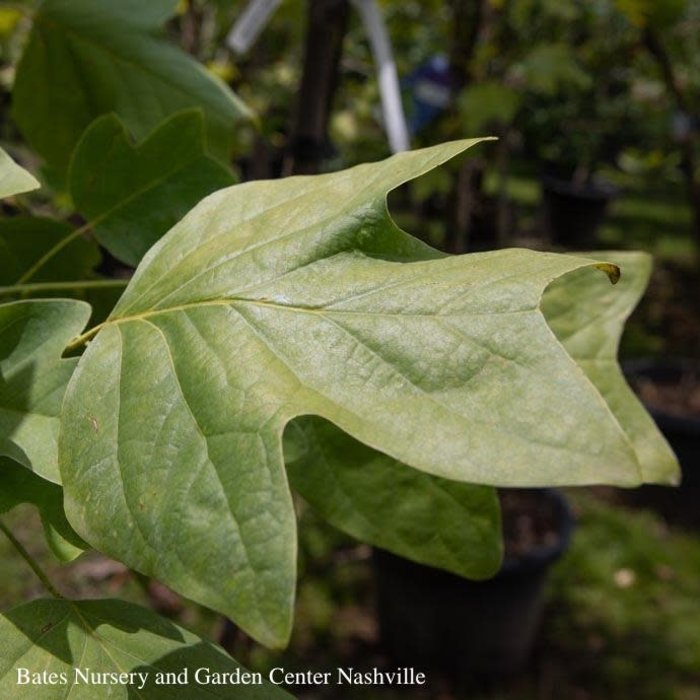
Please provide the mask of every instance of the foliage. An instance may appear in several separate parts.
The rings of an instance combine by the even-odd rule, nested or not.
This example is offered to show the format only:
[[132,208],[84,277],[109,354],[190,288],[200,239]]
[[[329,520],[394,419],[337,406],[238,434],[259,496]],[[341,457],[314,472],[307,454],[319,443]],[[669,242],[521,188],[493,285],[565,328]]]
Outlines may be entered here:
[[0,514],[8,512],[21,503],[30,503],[36,507],[40,515],[44,529],[46,540],[54,555],[61,561],[70,561],[89,547],[76,534],[66,519],[63,504],[63,491],[60,486],[37,475],[32,471],[9,459],[0,458]]
[[[188,684],[158,683],[158,674],[181,675],[186,662],[191,669],[207,669],[210,674],[235,674],[243,669],[221,649],[175,625],[144,608],[117,600],[86,601],[40,600],[19,607],[0,618],[0,688],[6,696],[17,696],[17,673],[14,667],[18,659],[31,674],[50,668],[59,680],[55,685],[64,693],[67,687],[77,697],[94,698],[97,692],[106,697],[126,698],[138,693],[137,697],[162,698],[200,698],[221,697],[247,700],[289,698],[287,693],[268,684],[234,684],[230,683],[199,685],[192,677]],[[107,679],[101,682],[76,680],[76,670],[105,674]],[[109,681],[112,674],[135,674],[131,683]]]
[[203,109],[207,124],[208,144],[212,154],[225,162],[231,147],[231,123],[246,114],[246,108],[224,86],[204,71],[200,65],[159,36],[160,24],[174,11],[177,0],[159,0],[149,3],[127,0],[118,3],[102,0],[43,0],[36,12],[31,35],[18,68],[14,91],[14,116],[26,139],[60,177],[65,175],[73,149],[84,130],[97,116],[114,111],[138,139],[144,138],[168,116],[185,108],[198,107]]
[[98,119],[88,128],[76,147],[71,162],[68,179],[69,189],[77,210],[89,220],[96,239],[117,258],[131,265],[138,264],[145,252],[195,204],[209,193],[231,184],[233,180],[229,170],[207,155],[203,114],[199,109],[177,113],[165,121],[140,144],[133,146],[123,125],[115,115],[107,115]]
[[[175,7],[173,0],[148,4],[45,0],[38,7],[17,76],[13,108],[19,127],[87,222],[77,228],[31,215],[4,222],[0,241],[8,252],[0,293],[11,301],[0,306],[0,448],[3,486],[17,489],[0,507],[27,500],[38,506],[62,557],[87,544],[223,614],[267,646],[282,647],[290,635],[296,578],[296,520],[290,485],[336,527],[396,553],[479,579],[497,570],[501,551],[495,486],[675,483],[678,466],[614,366],[617,338],[649,275],[645,256],[622,256],[623,267],[633,271],[620,288],[609,287],[621,274],[615,260],[517,250],[447,257],[399,230],[387,211],[387,193],[473,147],[478,140],[452,142],[322,176],[245,183],[231,188],[227,166],[232,126],[245,111],[231,92],[161,36],[159,28]],[[5,615],[3,639],[11,659],[28,653],[39,664],[71,665],[80,652],[103,671],[147,665],[169,669],[189,663],[236,667],[216,649],[153,616],[116,602],[35,601]],[[126,288],[105,320],[85,329],[90,313],[82,293]],[[38,183],[6,156],[0,163],[4,195],[15,197]],[[101,253],[94,239],[136,271],[130,279],[103,279],[94,271]],[[11,664],[3,668],[5,684],[13,678]],[[59,293],[70,298],[23,299]],[[263,686],[261,696],[275,697],[276,690]]]
[[14,460],[54,483],[60,483],[57,444],[61,406],[66,386],[77,364],[77,359],[60,359],[66,345],[89,319],[89,307],[82,302],[66,300],[54,301],[18,302],[0,305],[0,370],[2,374],[0,389],[0,427],[2,431],[0,453]]

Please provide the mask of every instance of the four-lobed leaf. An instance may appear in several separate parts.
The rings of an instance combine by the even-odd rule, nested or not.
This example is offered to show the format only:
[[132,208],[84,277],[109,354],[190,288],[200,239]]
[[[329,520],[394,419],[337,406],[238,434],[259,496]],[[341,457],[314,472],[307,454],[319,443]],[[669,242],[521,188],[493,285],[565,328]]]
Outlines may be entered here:
[[0,147],[0,198],[11,196],[34,190],[40,187],[40,183],[26,170],[14,162],[10,156]]
[[336,428],[331,422],[305,416],[290,423],[284,437],[286,464],[291,486],[330,524],[360,540],[420,563],[447,570],[470,579],[483,579],[493,575],[501,565],[502,547],[499,506],[495,489],[445,479],[414,469],[362,444]]
[[[287,423],[299,415],[319,415],[361,442],[415,468],[443,478],[488,485],[638,484],[643,478],[633,446],[602,397],[552,334],[539,307],[542,292],[553,280],[573,270],[594,266],[613,271],[613,266],[572,256],[512,250],[446,258],[395,227],[386,209],[387,192],[465,150],[475,141],[445,144],[329,175],[249,183],[210,195],[147,253],[116,309],[90,343],[69,385],[61,417],[60,461],[69,521],[90,544],[186,595],[229,616],[259,640],[274,647],[285,643],[290,631],[295,578],[295,520],[283,462],[281,437]],[[648,480],[666,480],[666,471],[646,473]]]
[[649,280],[652,266],[651,256],[642,252],[605,252],[605,258],[620,266],[622,273],[619,283],[613,288],[589,269],[582,269],[555,281],[547,290],[543,298],[542,310],[550,326],[569,354],[583,370],[604,398],[614,416],[630,439],[641,469],[641,480],[677,484],[679,479],[679,471],[676,458],[653,420],[628,385],[617,361],[618,346],[627,319],[641,298]]
[[130,265],[137,265],[147,250],[190,209],[212,191],[234,184],[232,174],[217,161],[206,154],[204,117],[200,110],[189,110],[177,114],[165,121],[141,143],[134,145],[120,119],[113,114],[99,118],[89,127],[79,142],[73,155],[69,171],[69,189],[77,210],[88,220],[98,241],[116,257]]
[[[120,698],[189,699],[226,698],[233,700],[282,700],[292,698],[289,694],[260,677],[256,679],[222,649],[142,607],[119,600],[68,601],[39,599],[20,606],[0,617],[0,696],[10,698],[70,698],[90,700],[99,697]],[[31,673],[54,672],[57,679],[66,678],[53,685],[19,684],[21,667]],[[197,683],[195,674],[198,669],[230,679],[230,682],[206,682],[204,674]],[[173,677],[182,678],[184,668],[188,676],[186,684],[172,682]],[[171,674],[171,682],[167,683],[165,674]],[[134,674],[127,684],[128,677],[120,674]],[[235,678],[245,679],[236,684]]]
[[163,37],[161,27],[163,20],[174,12],[177,0],[141,3],[133,0],[43,0],[36,12],[32,32],[18,69],[13,95],[13,114],[27,141],[61,177],[65,175],[74,146],[90,123],[103,114],[115,111],[138,139],[142,139],[170,115],[185,108],[201,107],[205,114],[210,152],[222,161],[227,162],[235,122],[248,113],[246,108],[226,86],[207,72],[202,66]]
[[48,480],[60,484],[58,464],[57,443],[61,406],[66,387],[78,360],[60,358],[68,342],[84,328],[90,314],[90,305],[74,300],[21,301],[0,305],[0,454],[10,458]]

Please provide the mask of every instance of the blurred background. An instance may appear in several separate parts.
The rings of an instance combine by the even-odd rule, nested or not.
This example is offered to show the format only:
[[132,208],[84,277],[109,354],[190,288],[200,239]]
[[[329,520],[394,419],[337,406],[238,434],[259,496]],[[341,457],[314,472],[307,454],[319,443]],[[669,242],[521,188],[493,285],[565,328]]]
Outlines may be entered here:
[[[700,0],[383,0],[373,3],[338,0],[283,0],[245,45],[231,46],[230,32],[248,5],[234,0],[184,0],[167,27],[170,38],[228,84],[256,112],[254,121],[236,127],[233,165],[241,181],[329,171],[387,157],[402,141],[414,148],[463,137],[497,136],[499,140],[481,145],[475,156],[448,164],[391,194],[390,209],[401,227],[450,254],[516,246],[545,250],[639,249],[653,253],[655,264],[648,292],[630,320],[620,351],[631,380],[681,458],[686,482],[680,490],[577,489],[566,494],[578,523],[568,551],[556,562],[545,584],[543,616],[525,664],[515,671],[482,677],[435,668],[428,689],[295,688],[303,698],[439,698],[700,700],[700,370]],[[233,627],[111,561],[93,554],[59,570],[44,550],[30,509],[16,509],[8,519],[66,590],[88,596],[110,594],[143,601],[223,643],[240,661],[260,670],[281,664],[290,669],[385,666],[393,660],[382,639],[376,612],[377,592],[369,548],[333,531],[300,502],[300,586],[293,644],[281,656],[258,647]],[[22,11],[0,2],[0,141],[33,166],[9,115],[15,66],[28,30]],[[387,132],[375,47],[367,8],[379,10],[393,55],[407,137]],[[4,540],[0,551],[8,571],[0,588],[0,607],[40,594]],[[59,213],[65,203],[59,194],[40,206]]]

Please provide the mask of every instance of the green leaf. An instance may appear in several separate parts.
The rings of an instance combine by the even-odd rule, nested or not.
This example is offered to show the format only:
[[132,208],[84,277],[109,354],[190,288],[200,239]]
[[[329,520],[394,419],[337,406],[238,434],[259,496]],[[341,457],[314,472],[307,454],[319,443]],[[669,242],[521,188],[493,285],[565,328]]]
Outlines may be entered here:
[[628,385],[617,362],[617,353],[625,322],[641,298],[648,283],[652,267],[652,258],[645,252],[614,252],[598,253],[618,265],[623,273],[615,289],[588,269],[578,270],[554,282],[547,290],[543,299],[542,310],[550,326],[571,356],[583,370],[604,398],[621,427],[630,438],[642,471],[642,480],[676,485],[680,479],[680,468],[672,451],[653,420]]
[[[0,618],[0,696],[16,698],[70,698],[91,700],[95,698],[183,698],[187,699],[215,697],[246,700],[270,700],[290,698],[288,694],[261,678],[259,683],[243,682],[236,684],[232,675],[225,684],[197,683],[195,677],[196,669],[208,669],[212,674],[251,674],[220,648],[144,608],[118,600],[67,601],[39,599],[15,608]],[[17,680],[25,677],[20,669],[28,669],[28,673],[54,672],[59,680],[64,673],[65,681],[54,686],[20,685]],[[159,673],[180,674],[187,669],[187,684],[157,684]],[[75,670],[104,674],[105,683],[85,682]],[[120,684],[118,674],[133,673],[131,685]]]
[[[489,578],[500,568],[502,552],[499,503],[494,488],[452,481],[418,471],[362,444],[322,419],[305,417],[295,420],[285,432],[285,454],[291,486],[330,524],[362,541],[391,551],[403,557],[473,579]],[[288,459],[290,441],[297,458]]]
[[415,468],[445,478],[479,484],[517,486],[605,483],[634,486],[642,479],[634,451],[602,398],[554,337],[538,307],[544,288],[559,275],[597,263],[578,257],[516,249],[448,258],[397,229],[386,210],[387,192],[469,148],[475,141],[462,141],[408,153],[334,174],[247,183],[210,195],[147,253],[114,311],[90,343],[69,385],[62,415],[60,459],[68,519],[89,544],[231,618],[264,644],[282,645],[290,632],[295,573],[294,515],[283,463],[281,436],[287,422],[300,415],[320,415],[365,444]]
[[208,140],[211,153],[224,162],[228,160],[234,123],[248,113],[246,108],[227,87],[186,54],[162,38],[160,28],[162,20],[176,6],[174,2],[141,3],[105,0],[44,0],[37,12],[28,44],[18,68],[13,97],[14,116],[27,141],[60,174],[65,175],[73,149],[82,133],[95,118],[114,111],[138,139],[143,139],[168,116],[184,108],[201,107],[206,117]]
[[28,172],[23,168],[15,163],[4,150],[0,147],[0,198],[4,198],[10,196],[34,190],[40,188],[40,183]]
[[543,43],[535,46],[527,54],[519,66],[531,92],[552,96],[556,95],[558,91],[568,88],[579,90],[585,90],[591,86],[593,79],[583,68],[574,48],[564,43]]
[[61,487],[38,476],[34,473],[9,459],[0,458],[0,513],[5,513],[21,503],[32,503],[39,511],[48,544],[58,559],[65,562],[70,561],[83,552],[87,546],[68,523],[63,506],[63,491]]
[[617,8],[633,25],[644,28],[649,26],[655,30],[662,30],[670,27],[681,19],[688,8],[688,0],[616,0],[615,4]]
[[133,145],[121,121],[113,114],[99,118],[88,129],[80,141],[73,156],[69,172],[69,188],[76,207],[91,224],[97,239],[118,259],[135,266],[149,248],[193,206],[211,192],[233,184],[231,172],[205,153],[204,119],[201,110],[190,110],[171,117],[139,145]]
[[90,307],[82,302],[70,300],[12,302],[0,306],[0,454],[12,459],[50,481],[61,483],[58,468],[57,442],[62,399],[69,380],[78,359],[60,359],[67,342],[82,330],[90,314]]
[[515,117],[523,101],[522,92],[497,82],[481,82],[468,87],[460,93],[459,102],[460,116],[466,133],[481,133],[496,126],[509,125]]
[[[19,282],[55,282],[80,280],[90,276],[95,267],[100,263],[101,257],[97,244],[83,236],[73,237],[73,229],[69,224],[46,218],[38,218],[26,216],[19,216],[0,220],[0,286],[11,286]],[[39,263],[49,251],[53,250],[58,244],[70,236],[70,242],[45,261],[44,265]],[[29,272],[36,267],[35,272]]]

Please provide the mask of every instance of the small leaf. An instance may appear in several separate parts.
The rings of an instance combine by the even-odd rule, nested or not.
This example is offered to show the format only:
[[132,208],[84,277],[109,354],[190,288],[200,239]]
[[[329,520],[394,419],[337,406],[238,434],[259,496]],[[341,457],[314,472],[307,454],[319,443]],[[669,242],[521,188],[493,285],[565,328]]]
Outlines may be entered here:
[[197,601],[222,612],[266,645],[284,645],[290,631],[295,578],[295,520],[284,467],[281,437],[287,422],[301,415],[320,415],[363,443],[417,469],[442,477],[476,484],[523,486],[605,483],[631,486],[641,482],[640,468],[630,442],[595,389],[553,335],[538,306],[549,282],[572,270],[597,264],[584,258],[516,249],[447,258],[396,228],[386,209],[387,192],[476,144],[468,140],[397,155],[385,161],[327,175],[248,183],[221,191],[205,199],[147,253],[110,318],[88,345],[66,393],[61,422],[60,459],[68,519],[88,543]]
[[7,458],[0,458],[0,513],[7,512],[21,503],[30,503],[38,509],[44,528],[44,532],[49,546],[58,559],[65,562],[73,559],[88,547],[70,526],[65,516],[63,505],[63,491],[61,487],[38,476],[29,470]]
[[82,302],[70,300],[40,301],[22,301],[0,305],[0,454],[9,457],[54,483],[61,483],[58,468],[57,442],[62,399],[69,379],[77,363],[77,359],[60,359],[67,342],[82,330],[90,314],[90,307]]
[[163,38],[160,29],[163,19],[174,10],[175,2],[138,3],[133,0],[44,0],[37,10],[32,31],[17,72],[13,96],[14,116],[26,139],[59,175],[65,176],[71,153],[82,133],[97,117],[110,112],[116,112],[138,139],[142,139],[168,116],[184,108],[201,107],[205,112],[210,152],[224,162],[228,161],[234,123],[249,112],[229,89],[189,56]]
[[73,228],[66,223],[46,218],[19,216],[0,220],[0,286],[11,286],[19,282],[55,282],[80,280],[89,277],[101,259],[97,245],[84,237],[76,237],[37,268],[35,273],[27,276],[28,271],[35,267],[39,261],[62,241],[73,233]]
[[651,273],[652,259],[646,252],[616,252],[586,254],[603,256],[618,265],[622,272],[619,283],[614,287],[587,268],[576,271],[557,280],[547,289],[543,298],[542,310],[550,326],[569,353],[596,387],[633,445],[642,473],[642,480],[676,485],[680,478],[680,468],[672,451],[651,417],[628,385],[617,362],[617,353],[625,322],[643,295]]
[[472,579],[489,578],[500,568],[502,552],[499,507],[495,489],[452,481],[418,471],[362,444],[322,419],[305,417],[295,420],[285,431],[285,457],[293,440],[296,458],[287,462],[287,470],[292,487],[330,524],[362,541],[391,551],[406,558]]
[[23,168],[15,163],[4,150],[0,147],[0,199],[17,194],[28,192],[39,188],[40,184],[32,175]]
[[[118,600],[67,601],[39,599],[15,608],[0,618],[0,696],[17,698],[24,691],[27,697],[116,698],[206,699],[214,697],[245,700],[281,700],[292,697],[260,676],[260,682],[220,648],[144,608]],[[18,680],[27,672],[40,674],[45,670],[56,674],[60,682],[55,686],[19,685]],[[196,682],[197,669],[207,669],[212,674],[231,674],[227,683]],[[187,675],[187,684],[158,684],[158,673],[182,674],[184,669]],[[119,674],[134,674],[129,684],[118,683]],[[249,682],[236,683],[233,678],[247,672]],[[77,672],[97,674],[86,679]]]
[[229,171],[205,153],[204,118],[200,110],[190,110],[171,117],[141,143],[134,147],[120,119],[114,114],[99,118],[88,129],[80,141],[73,156],[69,172],[69,187],[76,207],[91,224],[97,239],[118,259],[135,266],[149,248],[193,206],[211,192],[233,184],[233,177]]

